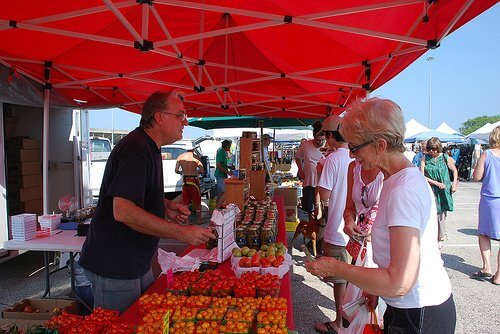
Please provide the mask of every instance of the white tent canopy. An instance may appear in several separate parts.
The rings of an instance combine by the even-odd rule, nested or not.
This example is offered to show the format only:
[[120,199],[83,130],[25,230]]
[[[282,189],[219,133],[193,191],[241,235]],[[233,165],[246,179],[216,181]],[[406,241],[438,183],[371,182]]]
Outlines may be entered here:
[[436,127],[436,131],[442,132],[450,134],[459,134],[461,133],[457,131],[448,125],[447,123],[443,122],[437,129]]
[[418,134],[428,131],[430,131],[430,129],[426,127],[414,119],[410,119],[405,125],[406,129],[404,137],[407,138],[412,137]]
[[478,129],[468,135],[467,138],[480,139],[487,141],[489,140],[489,136],[492,130],[498,126],[500,126],[500,121],[498,121],[492,124],[490,123],[487,123]]

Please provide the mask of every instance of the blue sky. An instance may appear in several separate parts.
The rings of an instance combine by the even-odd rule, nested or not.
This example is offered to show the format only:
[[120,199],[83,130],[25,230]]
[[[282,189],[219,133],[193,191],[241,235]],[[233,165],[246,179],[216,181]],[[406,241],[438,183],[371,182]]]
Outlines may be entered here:
[[[407,121],[413,118],[427,127],[429,108],[429,64],[431,67],[431,128],[435,129],[444,121],[456,130],[468,119],[484,115],[500,115],[500,67],[498,63],[500,56],[500,5],[497,4],[443,40],[439,48],[426,53],[388,83],[375,91],[370,95],[392,99],[401,106]],[[119,109],[95,110],[90,112],[90,127],[95,128],[112,128],[123,130],[131,130],[139,124],[139,116]],[[184,132],[185,138],[194,138],[209,132],[188,126]],[[429,55],[435,58],[430,64],[426,59]]]

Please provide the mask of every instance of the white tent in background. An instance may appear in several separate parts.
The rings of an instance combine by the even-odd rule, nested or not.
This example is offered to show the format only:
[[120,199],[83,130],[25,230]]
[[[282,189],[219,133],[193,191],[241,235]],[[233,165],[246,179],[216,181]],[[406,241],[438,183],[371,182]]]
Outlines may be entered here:
[[457,131],[452,128],[447,124],[444,122],[435,130],[437,131],[446,133],[451,134],[459,134],[461,133]]
[[498,121],[492,124],[490,123],[487,123],[478,129],[468,135],[467,138],[478,139],[484,140],[484,141],[488,142],[491,131],[498,126],[500,126],[500,121]]
[[428,131],[430,131],[430,129],[426,127],[417,121],[413,119],[411,119],[405,124],[406,128],[406,129],[404,137],[407,138],[412,137],[418,134]]

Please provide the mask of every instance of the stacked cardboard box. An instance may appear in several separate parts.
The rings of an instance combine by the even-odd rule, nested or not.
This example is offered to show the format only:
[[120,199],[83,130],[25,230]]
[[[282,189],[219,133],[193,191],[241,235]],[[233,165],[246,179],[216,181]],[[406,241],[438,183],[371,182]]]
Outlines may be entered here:
[[42,213],[42,181],[39,144],[36,139],[16,137],[9,141],[7,147],[8,181],[8,193],[9,213],[13,215],[26,212],[40,214]]

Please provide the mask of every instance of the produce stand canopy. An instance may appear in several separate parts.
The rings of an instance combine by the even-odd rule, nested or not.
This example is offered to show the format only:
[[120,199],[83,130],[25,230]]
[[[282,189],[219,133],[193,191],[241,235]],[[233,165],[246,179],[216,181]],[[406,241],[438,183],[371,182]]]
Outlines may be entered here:
[[424,1],[420,0],[383,0],[291,1],[287,0],[245,1],[209,0],[197,1],[161,0],[57,0],[51,1],[18,0],[3,2],[0,7],[0,64],[9,71],[8,80],[0,85],[8,85],[22,74],[67,100],[67,104],[82,108],[99,108],[116,106],[139,113],[144,100],[155,90],[178,88],[186,92],[186,106],[190,117],[241,115],[279,117],[318,118],[330,113],[340,114],[349,102],[381,86],[403,70],[429,49],[437,47],[446,36],[495,4],[495,0]]

